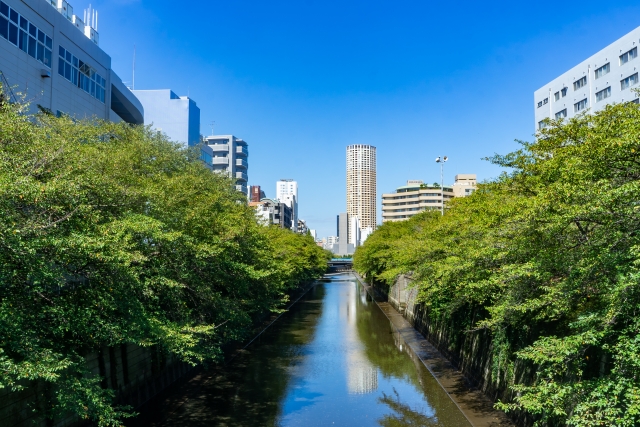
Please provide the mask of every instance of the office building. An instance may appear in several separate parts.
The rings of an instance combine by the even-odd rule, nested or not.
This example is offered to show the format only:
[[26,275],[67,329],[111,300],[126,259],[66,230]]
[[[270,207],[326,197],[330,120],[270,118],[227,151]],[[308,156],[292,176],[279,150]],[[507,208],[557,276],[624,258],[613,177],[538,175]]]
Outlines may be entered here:
[[[350,218],[357,217],[358,219],[359,227],[375,229],[377,220],[376,197],[377,193],[376,186],[376,148],[369,145],[351,145],[347,147],[347,213]],[[348,230],[348,236],[347,241],[352,242],[351,234],[353,230]],[[357,233],[354,229],[353,234]]]
[[85,11],[83,19],[73,13],[73,7],[64,0],[1,0],[0,5],[0,82],[4,88],[6,97],[12,102],[19,102],[23,97],[30,102],[30,108],[33,113],[40,107],[57,115],[67,115],[78,119],[93,118],[136,124],[143,124],[143,106],[111,68],[111,57],[99,47],[99,38],[96,12],[90,9]]
[[293,215],[293,222],[291,228],[295,231],[297,226],[298,220],[298,186],[297,182],[291,179],[281,179],[276,184],[276,199],[288,205],[292,209]]
[[342,256],[351,255],[355,252],[355,245],[349,243],[349,239],[348,235],[349,231],[349,217],[348,213],[342,213],[337,216],[337,241],[331,249],[334,254]]
[[429,186],[422,183],[422,181],[413,180],[408,182],[406,186],[398,187],[395,193],[382,194],[382,221],[401,221],[406,220],[425,210],[441,210],[443,197],[445,203],[454,197],[454,192],[453,188],[449,187],[440,188],[435,186]]
[[251,186],[250,189],[250,201],[253,202],[258,202],[265,198],[266,198],[265,192],[261,190],[261,186]]
[[201,160],[211,169],[215,172],[222,173],[227,175],[236,181],[236,189],[249,196],[247,185],[248,177],[248,144],[244,141],[232,135],[212,135],[204,138],[204,144],[201,148]]
[[297,227],[296,232],[299,234],[306,234],[310,231],[309,230],[306,224],[306,221],[302,219],[299,219],[297,223]]
[[249,202],[249,206],[253,207],[256,211],[256,214],[262,224],[267,225],[273,224],[278,226],[281,228],[290,228],[292,213],[290,208],[286,204],[270,199],[266,198],[258,202]]
[[171,90],[167,89],[161,90],[133,90],[132,92],[138,99],[141,103],[144,109],[144,121],[145,125],[151,125],[156,130],[165,134],[171,140],[183,144],[185,147],[198,145],[200,141],[200,110],[192,99],[186,96],[180,97]]
[[638,27],[534,92],[535,125],[537,130],[545,126],[544,119],[569,119],[587,110],[594,112],[601,110],[608,104],[626,102],[638,102],[638,95],[631,90],[638,85],[638,72],[640,68],[640,61],[638,57],[638,44],[640,44],[640,27]]

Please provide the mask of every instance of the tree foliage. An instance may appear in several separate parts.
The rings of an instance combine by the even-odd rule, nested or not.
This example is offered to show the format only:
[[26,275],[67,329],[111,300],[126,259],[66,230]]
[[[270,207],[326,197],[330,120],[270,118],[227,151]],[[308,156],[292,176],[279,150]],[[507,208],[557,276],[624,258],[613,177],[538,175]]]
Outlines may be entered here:
[[[435,320],[462,314],[469,320],[456,326],[460,334],[482,329],[490,331],[493,342],[493,384],[506,381],[514,392],[512,401],[499,403],[501,409],[529,412],[539,425],[606,426],[631,426],[640,424],[640,185],[640,108],[633,103],[610,106],[592,115],[582,115],[568,121],[551,121],[533,143],[523,142],[519,151],[488,159],[494,163],[509,168],[511,172],[481,186],[471,197],[453,200],[444,216],[426,212],[405,222],[384,224],[357,250],[354,259],[356,269],[371,278],[390,285],[399,273],[412,273],[421,301]],[[536,368],[534,380],[517,382],[513,367],[520,362]]]
[[47,115],[27,116],[15,106],[4,102],[0,107],[0,386],[19,390],[31,381],[44,381],[53,385],[48,416],[70,411],[104,426],[118,425],[127,412],[112,405],[113,391],[101,388],[101,380],[87,372],[83,357],[99,348],[127,343],[159,347],[192,364],[219,359],[223,344],[246,337],[257,317],[270,310],[280,310],[291,289],[324,273],[328,256],[310,237],[259,225],[243,194],[236,191],[231,180],[208,170],[192,151],[186,150],[147,128],[96,121],[79,121]]

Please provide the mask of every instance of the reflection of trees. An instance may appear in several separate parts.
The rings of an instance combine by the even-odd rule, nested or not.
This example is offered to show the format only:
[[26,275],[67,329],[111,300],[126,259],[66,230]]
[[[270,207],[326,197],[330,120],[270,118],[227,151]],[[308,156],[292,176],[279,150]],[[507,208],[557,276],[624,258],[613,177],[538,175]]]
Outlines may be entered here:
[[[229,365],[213,367],[203,375],[203,380],[188,384],[176,393],[175,400],[186,401],[160,425],[165,426],[180,425],[185,426],[216,425],[226,425],[239,427],[274,426],[281,411],[281,406],[292,378],[292,370],[302,362],[304,347],[313,340],[320,315],[322,311],[322,303],[325,293],[324,286],[319,285],[310,290],[308,294],[246,350],[241,352]],[[171,410],[171,402],[166,401],[149,410],[157,412],[151,416],[157,420]],[[160,424],[148,419],[142,423],[133,423],[130,425],[151,426]]]
[[438,426],[442,425],[435,416],[428,416],[412,409],[407,405],[400,402],[400,396],[394,388],[395,400],[394,398],[383,393],[383,397],[378,399],[379,402],[387,405],[394,413],[385,415],[377,422],[383,427],[402,427],[419,426],[421,427]]
[[402,340],[393,333],[388,319],[381,310],[379,310],[363,288],[358,285],[358,289],[362,297],[357,299],[356,310],[356,325],[359,338],[364,346],[364,352],[371,363],[378,367],[383,376],[401,378],[412,383],[417,387],[421,388],[419,377],[416,372],[416,368],[411,359],[400,350],[399,344]]

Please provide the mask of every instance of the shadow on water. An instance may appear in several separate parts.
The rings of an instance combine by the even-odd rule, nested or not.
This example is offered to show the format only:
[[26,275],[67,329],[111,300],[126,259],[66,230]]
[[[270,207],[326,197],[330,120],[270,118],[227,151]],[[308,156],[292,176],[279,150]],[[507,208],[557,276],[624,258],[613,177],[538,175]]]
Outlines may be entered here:
[[159,399],[145,408],[137,419],[127,423],[129,427],[146,426],[318,426],[331,425],[400,427],[413,426],[469,426],[463,415],[421,363],[413,359],[402,339],[393,329],[389,321],[364,290],[346,274],[320,283],[311,290],[270,328],[226,366],[214,367],[179,388],[168,398]]

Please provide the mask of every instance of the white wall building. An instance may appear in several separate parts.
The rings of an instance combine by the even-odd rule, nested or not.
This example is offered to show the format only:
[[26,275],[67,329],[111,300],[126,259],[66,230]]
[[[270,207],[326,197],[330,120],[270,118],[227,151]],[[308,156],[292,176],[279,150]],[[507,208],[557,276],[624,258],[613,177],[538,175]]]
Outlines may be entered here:
[[144,107],[144,121],[145,125],[153,125],[153,128],[167,135],[170,140],[181,143],[185,146],[195,146],[199,144],[200,140],[200,110],[197,106],[194,100],[186,96],[179,96],[169,89],[161,90],[133,90],[132,93],[137,97]]
[[214,135],[205,137],[205,145],[201,147],[201,160],[210,167],[213,171],[227,174],[232,178],[236,180],[236,189],[248,196],[248,189],[247,185],[248,177],[248,144],[243,140],[231,135]]
[[638,96],[631,90],[638,85],[638,72],[640,68],[640,61],[638,57],[638,46],[640,42],[640,27],[638,27],[534,92],[535,124],[537,130],[544,126],[543,120],[547,118],[555,119],[570,118],[587,110],[593,112],[603,109],[607,104],[625,102],[638,102]]
[[295,180],[289,179],[282,179],[276,182],[276,199],[283,203],[287,204],[292,210],[292,228],[295,232],[298,222],[298,184]]
[[22,96],[31,103],[31,111],[37,111],[39,105],[57,115],[65,114],[79,119],[95,117],[116,122],[123,121],[133,124],[143,124],[143,106],[111,68],[111,57],[98,46],[97,11],[86,10],[82,19],[73,13],[73,7],[64,0],[1,0],[0,5],[0,81],[5,89],[5,94],[12,102],[19,101]]
[[[376,197],[377,193],[376,180],[376,146],[356,144],[347,147],[347,213],[350,218],[357,217],[360,228],[368,228],[375,229],[377,220]],[[352,243],[351,232],[349,229],[349,243]]]

